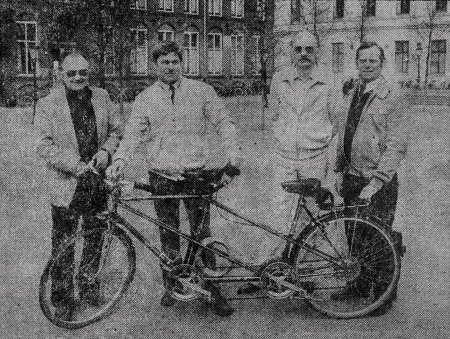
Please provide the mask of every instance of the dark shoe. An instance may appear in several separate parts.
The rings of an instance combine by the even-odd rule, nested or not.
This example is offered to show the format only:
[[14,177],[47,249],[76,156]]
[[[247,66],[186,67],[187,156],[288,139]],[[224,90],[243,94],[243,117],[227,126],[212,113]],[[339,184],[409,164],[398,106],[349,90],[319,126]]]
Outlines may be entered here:
[[363,288],[359,288],[355,286],[351,285],[349,285],[345,287],[345,288],[330,295],[330,299],[333,300],[337,301],[341,300],[348,300],[354,298],[366,298],[368,297],[370,293],[368,289]]
[[373,316],[379,316],[383,315],[387,313],[387,311],[391,309],[393,305],[393,301],[392,300],[388,300],[385,304],[382,305],[378,308],[373,311],[368,315]]
[[57,306],[55,310],[55,312],[54,317],[61,320],[66,321],[70,321],[74,320],[74,307],[72,303],[68,303],[66,304]]
[[166,307],[170,307],[176,304],[176,299],[169,293],[171,292],[166,291],[162,297],[160,302],[161,306]]
[[215,314],[219,315],[224,317],[229,316],[234,313],[234,310],[226,299],[221,293],[220,289],[214,286],[211,290],[212,294],[212,298],[211,305],[213,309]]
[[237,291],[237,294],[253,294],[258,292],[261,291],[261,288],[259,284],[251,283],[251,282],[239,287]]

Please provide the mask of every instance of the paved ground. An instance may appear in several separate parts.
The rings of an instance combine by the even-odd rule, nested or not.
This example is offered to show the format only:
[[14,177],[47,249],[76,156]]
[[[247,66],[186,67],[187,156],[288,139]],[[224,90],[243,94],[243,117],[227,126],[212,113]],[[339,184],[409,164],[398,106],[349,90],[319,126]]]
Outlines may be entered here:
[[[49,213],[42,189],[42,172],[35,162],[31,148],[32,132],[22,112],[0,111],[0,190],[0,279],[0,338],[90,338],[222,338],[431,338],[444,339],[450,337],[449,315],[450,311],[450,237],[449,212],[450,172],[449,159],[450,111],[448,107],[430,106],[426,108],[416,107],[412,113],[412,126],[411,145],[407,159],[400,172],[400,199],[395,227],[403,231],[408,251],[404,261],[398,300],[391,312],[382,317],[351,320],[333,320],[322,317],[299,302],[263,300],[233,302],[238,311],[228,319],[219,318],[206,309],[201,302],[178,305],[170,309],[162,309],[158,302],[162,292],[160,275],[157,261],[137,244],[138,265],[136,277],[125,296],[111,316],[100,322],[76,331],[69,331],[55,327],[46,320],[40,311],[37,298],[39,276],[49,253],[50,233]],[[261,129],[263,121],[259,103],[238,101],[228,103],[237,119],[244,152],[246,156],[242,176],[221,194],[221,199],[232,204],[241,211],[259,220],[267,218],[266,194],[270,187],[270,133]],[[259,235],[252,230],[222,221],[216,232],[235,244],[241,255],[252,255],[251,245]],[[139,178],[139,156],[132,175]],[[158,234],[142,225],[142,229],[151,237]]]

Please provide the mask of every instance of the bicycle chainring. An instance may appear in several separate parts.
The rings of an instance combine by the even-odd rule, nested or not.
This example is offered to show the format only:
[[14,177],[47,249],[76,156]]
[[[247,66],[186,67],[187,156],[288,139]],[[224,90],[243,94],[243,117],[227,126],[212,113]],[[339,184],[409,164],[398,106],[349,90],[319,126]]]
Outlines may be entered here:
[[204,282],[201,273],[193,265],[185,264],[181,264],[173,267],[170,271],[167,278],[167,289],[175,299],[182,301],[190,301],[198,298],[202,295],[199,291],[203,290],[203,286]]
[[[268,295],[270,297],[274,299],[284,299],[290,297],[295,291],[286,286],[283,285],[275,280],[284,281],[293,285],[297,285],[297,275],[293,267],[287,263],[280,260],[269,263],[265,266],[260,275],[261,279],[261,285]],[[276,280],[272,279],[275,278]]]

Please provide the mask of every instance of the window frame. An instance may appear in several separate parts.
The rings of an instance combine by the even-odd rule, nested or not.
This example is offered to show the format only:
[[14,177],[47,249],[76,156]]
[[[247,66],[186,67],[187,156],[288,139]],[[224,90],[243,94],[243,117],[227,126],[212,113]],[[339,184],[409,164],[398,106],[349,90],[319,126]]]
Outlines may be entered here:
[[[375,17],[376,15],[376,0],[366,0],[365,17]],[[370,8],[370,12],[369,10]]]
[[[244,0],[232,0],[230,1],[231,7],[231,17],[234,18],[244,18],[244,11],[245,5]],[[241,10],[239,14],[238,10],[238,6]],[[233,10],[234,8],[234,12]]]
[[[131,42],[135,44],[130,52],[130,75],[137,76],[142,75],[146,75],[149,73],[148,60],[148,30],[147,28],[139,27],[135,27],[137,28],[132,28],[131,27],[130,32],[132,38],[132,32],[136,30],[136,40],[137,41]],[[138,55],[137,50],[139,46],[138,44],[139,40],[139,32],[145,32],[145,40],[144,38],[145,44],[145,71],[143,72],[138,72],[138,65],[137,61]],[[133,72],[132,65],[132,53],[133,49],[135,52],[136,72]]]
[[345,44],[341,42],[334,42],[336,43],[332,43],[332,70],[333,74],[339,74],[344,73],[345,57]]
[[[230,51],[231,55],[230,60],[231,61],[230,68],[230,74],[233,76],[243,76],[245,73],[245,39],[243,33],[230,34],[230,43],[231,41]],[[240,47],[239,45],[239,39],[242,39]],[[233,47],[233,37],[235,40],[235,44]],[[235,70],[233,73],[233,63]],[[238,70],[238,65],[242,66]],[[239,57],[242,60],[238,60]]]
[[[196,76],[200,75],[199,66],[199,57],[200,53],[199,46],[199,41],[200,35],[198,30],[194,31],[193,30],[191,31],[184,31],[183,34],[183,73],[187,75]],[[196,52],[195,55],[196,56],[194,62],[196,70],[195,72],[189,71],[188,73],[186,70],[186,65],[191,65],[191,61],[190,57],[192,56],[192,51],[194,50]],[[193,48],[192,43],[192,36],[195,35],[198,37],[196,39],[197,43],[195,48]],[[184,45],[186,35],[190,36],[189,37],[188,39],[189,41],[189,46]],[[186,51],[188,51],[188,56],[186,55]]]
[[[221,0],[208,0],[208,15],[211,16],[215,16],[220,17],[222,16],[223,8],[223,1]],[[215,12],[216,7],[220,7],[218,12]],[[214,4],[218,3],[217,4],[217,5]],[[207,0],[203,0],[205,1]]]
[[261,70],[262,64],[261,66],[261,61],[260,57],[261,57],[259,48],[259,44],[261,37],[258,35],[254,35],[250,38],[252,38],[254,46],[255,46],[254,62],[252,62],[252,69],[251,73],[254,75],[261,75]]
[[446,13],[448,9],[448,2],[446,1],[440,0],[436,0],[435,7],[436,12],[441,13]]
[[[30,44],[34,45],[34,48],[36,48],[38,44],[38,38],[37,25],[37,21],[33,20],[17,20],[15,25],[24,25],[24,40],[17,37],[16,42],[18,44],[17,59],[17,70],[19,76],[32,76],[36,70],[37,73],[39,69],[39,49],[36,50],[36,62],[35,66],[33,63],[29,54]],[[21,51],[20,47],[22,43],[24,44],[25,62],[26,68],[24,73],[22,68]],[[27,28],[30,24],[34,26],[34,40],[28,39],[28,28]],[[34,66],[37,68],[34,71]]]
[[340,19],[344,18],[345,14],[345,0],[336,0],[335,2],[335,6],[334,17],[338,19]]
[[[223,33],[221,32],[209,32],[207,36],[208,41],[207,42],[207,71],[208,75],[215,76],[219,76],[223,74]],[[214,62],[215,60],[214,65],[216,65],[216,53],[219,52],[220,70],[218,71],[214,68],[211,72],[210,65],[211,52],[215,53],[211,56],[215,58],[213,60]],[[215,48],[215,37],[218,36],[220,40],[220,48],[218,49]],[[211,50],[209,47],[209,39],[211,35],[213,38],[213,47]]]
[[399,0],[398,5],[398,9],[397,14],[400,15],[405,15],[410,14],[411,10],[411,1],[409,0]]
[[139,4],[141,0],[134,0],[132,4],[131,3],[130,8],[140,10],[146,10],[147,8],[147,0],[144,0],[143,2],[143,6],[139,6]]
[[[160,12],[164,12],[173,13],[174,11],[174,0],[158,0],[158,11]],[[165,6],[168,4],[170,4],[170,9],[169,9]]]
[[[157,32],[157,37],[158,43],[168,40],[171,41],[175,41],[175,31],[171,26],[167,24],[162,24],[164,25],[161,25]],[[171,34],[172,39],[160,39],[160,33],[161,33],[165,36],[168,36],[166,35]],[[169,29],[163,29],[164,26],[167,26],[171,28]]]
[[[446,40],[444,39],[438,39],[436,40],[432,40],[431,42],[430,55],[430,74],[437,75],[445,75],[446,71],[446,46]],[[433,71],[433,68],[436,67],[437,65],[437,72]],[[435,50],[435,46],[436,44],[440,44],[437,46],[437,50]],[[443,45],[443,51],[440,50]]]
[[[184,13],[189,14],[198,15],[199,13],[199,0],[184,0]],[[192,8],[191,4],[195,4],[195,10],[192,10]]]
[[[395,41],[395,55],[394,59],[395,63],[395,72],[398,74],[408,74],[409,72],[410,45],[408,40],[397,40],[399,41]],[[407,46],[406,51],[405,49],[405,45]],[[401,46],[401,48],[398,47]]]

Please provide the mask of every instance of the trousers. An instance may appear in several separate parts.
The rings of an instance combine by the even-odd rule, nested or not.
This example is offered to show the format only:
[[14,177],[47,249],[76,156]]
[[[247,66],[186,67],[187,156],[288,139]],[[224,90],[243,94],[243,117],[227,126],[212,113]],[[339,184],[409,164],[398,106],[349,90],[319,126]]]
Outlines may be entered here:
[[[56,255],[61,245],[73,235],[77,230],[80,217],[83,219],[82,229],[87,231],[93,229],[106,227],[105,223],[94,216],[89,214],[81,214],[70,208],[60,207],[52,205],[51,210],[53,226],[52,229],[52,256]],[[55,267],[51,274],[52,284],[52,289],[51,300],[54,306],[57,307],[72,301],[74,297],[74,287],[73,283],[74,269],[74,249],[71,245],[56,262]],[[80,268],[80,272],[83,272],[83,276],[79,276],[79,292],[81,298],[90,294],[93,289],[99,288],[99,284],[97,281],[89,282],[84,277],[90,273],[95,274],[99,265],[102,247],[101,234],[97,233],[85,238],[81,256]]]

